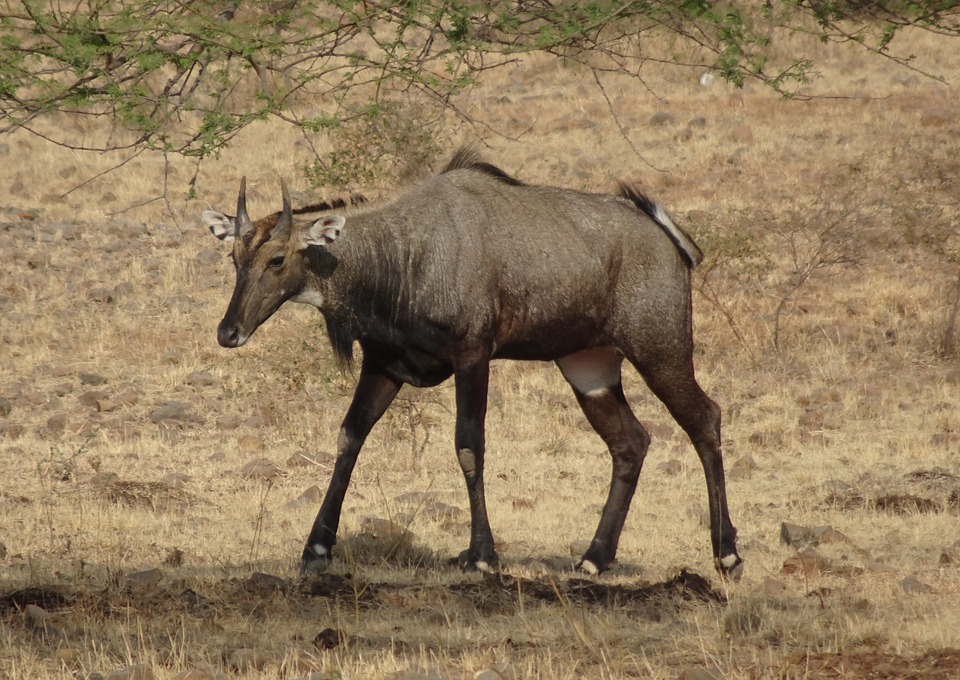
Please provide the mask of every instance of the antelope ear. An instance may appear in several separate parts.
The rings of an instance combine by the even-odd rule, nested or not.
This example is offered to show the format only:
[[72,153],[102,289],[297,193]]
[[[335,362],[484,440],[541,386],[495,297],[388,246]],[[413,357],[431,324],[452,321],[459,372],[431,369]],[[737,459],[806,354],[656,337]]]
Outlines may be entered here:
[[204,210],[201,216],[202,221],[207,225],[213,235],[217,238],[223,241],[231,241],[235,239],[236,229],[235,218],[218,211],[208,210]]
[[301,250],[305,249],[310,246],[327,246],[333,243],[338,237],[346,221],[344,217],[339,215],[327,215],[318,220],[300,231],[298,242]]

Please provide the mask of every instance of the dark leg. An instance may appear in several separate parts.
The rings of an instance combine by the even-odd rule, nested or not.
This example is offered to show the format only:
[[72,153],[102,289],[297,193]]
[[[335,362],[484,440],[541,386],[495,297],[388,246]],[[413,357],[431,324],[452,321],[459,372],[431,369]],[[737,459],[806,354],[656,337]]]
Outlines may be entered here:
[[659,365],[652,369],[640,370],[648,385],[687,434],[694,446],[704,469],[707,487],[710,518],[710,531],[715,565],[720,574],[736,579],[742,574],[743,562],[736,550],[737,533],[729,517],[721,448],[721,414],[718,405],[705,394],[696,381],[691,360],[688,366],[675,368]]
[[621,357],[611,349],[595,349],[569,356],[556,362],[573,389],[578,402],[591,425],[607,445],[613,460],[613,471],[608,495],[597,530],[589,548],[578,565],[582,570],[595,574],[608,569],[615,557],[620,537],[650,441],[649,436],[632,412],[623,393],[620,377]]
[[397,395],[402,383],[371,369],[365,360],[352,401],[341,427],[338,439],[338,455],[326,494],[312,528],[302,555],[301,573],[325,571],[332,559],[332,549],[335,543],[342,505],[359,452],[369,432]]
[[484,359],[472,365],[458,368],[455,374],[456,404],[456,422],[455,443],[458,461],[465,477],[469,499],[471,519],[471,535],[469,548],[458,557],[462,567],[489,571],[497,562],[492,533],[489,523],[485,503],[483,473],[485,442],[485,420],[489,374],[489,362]]

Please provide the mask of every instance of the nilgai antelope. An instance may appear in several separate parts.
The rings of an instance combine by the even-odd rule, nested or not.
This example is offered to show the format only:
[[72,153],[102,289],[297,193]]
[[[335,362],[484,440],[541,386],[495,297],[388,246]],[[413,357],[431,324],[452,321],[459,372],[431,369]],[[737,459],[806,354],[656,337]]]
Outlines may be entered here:
[[596,532],[578,567],[593,574],[611,567],[650,439],[625,400],[620,374],[624,358],[633,365],[692,441],[706,475],[713,557],[719,573],[737,578],[743,567],[728,511],[721,451],[720,410],[696,383],[693,360],[691,271],[703,257],[698,247],[662,209],[629,184],[621,183],[616,197],[523,184],[469,150],[459,150],[443,171],[388,203],[306,221],[294,219],[287,187],[281,179],[282,211],[253,223],[246,210],[245,181],[241,181],[236,218],[208,210],[202,217],[216,237],[233,243],[236,286],[217,334],[221,346],[240,347],[287,300],[313,305],[323,314],[334,354],[347,363],[357,342],[363,352],[358,384],[340,430],[335,470],[302,554],[303,571],[323,571],[331,561],[346,490],[362,444],[404,384],[427,388],[454,376],[456,408],[455,451],[468,488],[471,523],[470,545],[458,558],[464,567],[488,570],[498,561],[484,499],[485,421],[490,363],[494,359],[555,361],[590,423],[609,448],[613,463],[612,480]]

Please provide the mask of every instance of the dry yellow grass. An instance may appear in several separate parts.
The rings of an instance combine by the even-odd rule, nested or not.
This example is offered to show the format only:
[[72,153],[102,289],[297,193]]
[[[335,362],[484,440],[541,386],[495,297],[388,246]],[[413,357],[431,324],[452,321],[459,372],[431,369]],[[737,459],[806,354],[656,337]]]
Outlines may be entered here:
[[[502,581],[461,574],[444,563],[468,541],[463,482],[452,452],[452,390],[405,391],[368,440],[346,499],[338,563],[319,585],[295,580],[295,562],[318,501],[298,497],[329,478],[336,435],[354,380],[334,370],[316,312],[285,308],[239,351],[220,350],[214,336],[232,284],[232,267],[196,218],[206,206],[231,208],[240,174],[248,176],[254,216],[278,208],[277,176],[294,178],[307,156],[292,132],[272,123],[251,127],[221,159],[203,164],[195,202],[175,198],[193,169],[171,160],[171,199],[112,214],[161,193],[163,160],[144,156],[70,194],[69,189],[122,159],[75,156],[17,132],[0,175],[8,206],[0,231],[1,395],[13,403],[0,440],[5,479],[0,495],[1,676],[47,678],[117,672],[140,665],[141,677],[174,678],[200,666],[231,677],[297,678],[316,670],[348,678],[469,678],[486,669],[512,678],[675,677],[686,668],[717,668],[728,678],[865,676],[896,677],[956,666],[960,637],[960,556],[947,550],[959,538],[960,365],[937,355],[958,267],[943,253],[958,249],[958,121],[942,114],[956,102],[960,55],[950,42],[916,34],[909,50],[949,80],[941,85],[838,46],[822,46],[823,76],[808,91],[842,97],[785,102],[758,88],[702,87],[692,73],[660,67],[644,74],[651,92],[630,81],[604,80],[610,108],[586,71],[539,57],[497,74],[460,103],[504,134],[452,127],[450,143],[484,137],[490,159],[526,180],[606,191],[617,176],[639,180],[714,249],[697,282],[698,369],[703,387],[723,405],[730,501],[748,571],[741,583],[721,583],[710,567],[702,471],[688,442],[634,374],[626,375],[626,392],[655,437],[620,547],[618,567],[595,582],[615,589],[669,581],[682,567],[709,577],[728,603],[661,597],[594,604],[570,594],[571,543],[591,537],[609,477],[609,458],[577,409],[566,385],[552,366],[501,364],[494,369],[488,423],[488,505],[504,567]],[[780,523],[832,527],[846,538],[816,548],[831,564],[805,573],[785,573],[798,551],[779,542]],[[778,321],[775,311],[800,269],[814,261],[818,234],[844,248],[800,287]],[[45,629],[8,595],[30,587],[52,615]],[[187,418],[157,426],[150,414],[171,400],[187,403]],[[244,465],[263,456],[284,472],[268,481],[245,475]],[[414,533],[399,541],[365,519],[392,519]],[[314,641],[328,627],[345,637],[331,648]],[[737,237],[751,246],[750,257],[730,255]],[[250,578],[257,571],[281,577],[279,584]],[[657,110],[673,117],[663,125],[649,124]],[[159,582],[137,573],[160,568]],[[559,595],[536,591],[556,581]],[[777,323],[782,351],[771,348]]]

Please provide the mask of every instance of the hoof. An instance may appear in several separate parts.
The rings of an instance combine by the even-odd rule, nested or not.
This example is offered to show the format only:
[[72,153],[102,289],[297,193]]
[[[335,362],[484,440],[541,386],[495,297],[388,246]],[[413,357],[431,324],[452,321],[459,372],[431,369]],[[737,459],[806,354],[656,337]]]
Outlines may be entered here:
[[735,552],[715,560],[715,565],[717,570],[723,577],[733,581],[739,581],[743,575],[744,565],[744,561]]
[[592,560],[584,559],[575,565],[575,569],[583,572],[589,575],[594,576],[598,575],[601,571],[601,570]]
[[332,562],[332,555],[329,549],[317,544],[317,545],[305,547],[301,560],[300,574],[305,576],[307,575],[324,573],[329,567]]
[[493,573],[498,563],[498,559],[495,554],[491,557],[487,559],[476,557],[471,554],[469,550],[464,550],[457,558],[453,558],[450,562],[458,566],[465,571],[478,571],[486,573]]

